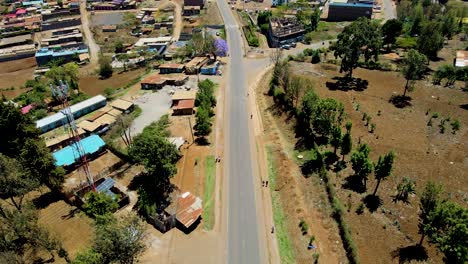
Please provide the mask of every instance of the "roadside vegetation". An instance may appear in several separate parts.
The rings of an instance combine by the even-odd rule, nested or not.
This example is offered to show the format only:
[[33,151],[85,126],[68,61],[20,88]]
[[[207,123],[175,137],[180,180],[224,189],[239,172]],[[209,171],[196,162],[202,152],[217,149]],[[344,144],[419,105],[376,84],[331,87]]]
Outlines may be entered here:
[[216,164],[215,157],[211,155],[206,157],[205,164],[204,188],[203,203],[204,208],[203,209],[203,221],[205,230],[212,230],[214,223],[214,212],[215,198],[216,192],[215,194],[216,170]]

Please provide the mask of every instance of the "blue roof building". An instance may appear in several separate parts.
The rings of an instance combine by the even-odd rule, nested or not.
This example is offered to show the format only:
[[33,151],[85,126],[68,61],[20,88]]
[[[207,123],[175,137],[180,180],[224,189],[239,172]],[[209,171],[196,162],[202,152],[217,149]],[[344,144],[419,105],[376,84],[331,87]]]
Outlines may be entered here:
[[[80,155],[79,155],[76,142],[62,149],[57,151],[52,154],[55,160],[55,165],[58,166],[70,167],[75,165],[80,159]],[[80,142],[83,147],[84,152],[87,157],[91,157],[100,153],[104,150],[105,146],[105,142],[99,136],[95,135],[90,136],[80,140]]]
[[352,21],[357,19],[360,17],[366,17],[370,19],[372,16],[373,8],[373,4],[369,2],[364,1],[358,2],[343,2],[331,2],[329,5],[328,17],[327,20],[330,21]]
[[42,48],[37,51],[35,56],[38,66],[41,66],[46,64],[54,60],[60,59],[64,62],[72,61],[75,56],[76,58],[79,54],[88,53],[88,48],[86,45],[82,45],[82,46],[71,49],[58,49]]

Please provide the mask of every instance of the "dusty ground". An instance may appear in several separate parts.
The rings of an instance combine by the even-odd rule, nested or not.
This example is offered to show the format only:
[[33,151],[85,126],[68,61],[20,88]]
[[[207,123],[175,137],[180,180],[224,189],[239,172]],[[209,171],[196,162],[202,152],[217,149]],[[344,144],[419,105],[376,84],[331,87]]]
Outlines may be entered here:
[[[426,81],[418,81],[414,92],[409,94],[412,98],[411,107],[400,109],[387,101],[393,95],[403,94],[404,80],[399,73],[393,72],[370,71],[361,69],[356,70],[354,76],[369,81],[367,89],[360,91],[352,91],[330,90],[327,86],[327,82],[336,82],[331,77],[340,76],[336,65],[313,65],[309,63],[292,63],[294,72],[306,72],[320,96],[335,98],[343,103],[353,125],[352,135],[355,144],[360,140],[367,143],[372,148],[371,157],[375,162],[377,157],[391,150],[395,151],[397,155],[394,174],[391,178],[381,184],[378,194],[383,201],[383,206],[374,213],[367,211],[361,215],[354,213],[364,195],[341,188],[346,178],[352,174],[352,169],[347,169],[334,179],[338,195],[342,202],[349,210],[346,217],[351,229],[362,263],[395,263],[399,259],[391,257],[394,251],[414,244],[418,241],[417,226],[418,197],[411,197],[411,204],[392,203],[392,197],[396,192],[396,186],[404,176],[410,177],[416,181],[418,194],[423,188],[425,183],[430,180],[443,184],[451,198],[466,206],[468,193],[467,161],[466,157],[468,136],[466,125],[468,118],[466,111],[461,106],[465,104],[468,98],[467,94],[458,89],[450,89],[432,85]],[[328,212],[322,187],[315,177],[307,179],[287,172],[296,171],[297,167],[284,152],[293,153],[292,143],[296,142],[292,130],[292,121],[283,116],[276,116],[275,122],[282,130],[282,136],[286,142],[286,149],[274,148],[279,163],[286,176],[303,182],[299,189],[305,193],[303,197],[292,194],[284,197],[286,213],[291,210],[288,205],[296,203],[296,199],[304,198],[308,201],[316,201],[308,205],[319,209],[318,219],[327,219]],[[426,113],[438,112],[442,118],[449,117],[460,120],[462,128],[456,135],[451,134],[449,126],[444,134],[440,134],[438,128],[441,118],[434,120],[432,127],[427,126],[429,117]],[[362,116],[364,112],[372,116],[372,122],[376,124],[376,133],[370,133],[362,120]],[[441,256],[434,247],[425,244],[431,262],[441,262]],[[376,184],[371,175],[368,184],[368,192],[372,192]],[[272,136],[273,147],[278,145],[278,134]],[[299,230],[295,222],[292,234],[298,234]],[[268,107],[272,104],[271,98],[265,98]],[[353,108],[353,101],[355,106],[359,104],[359,112]],[[309,224],[314,234],[313,220]],[[371,248],[368,241],[372,241]]]
[[[268,90],[267,84],[271,74],[266,74],[261,84],[257,89],[258,104],[261,112],[262,119],[265,129],[263,139],[268,152],[272,154],[273,162],[276,166],[278,178],[275,191],[279,194],[281,203],[288,227],[289,239],[291,240],[294,250],[295,259],[297,263],[312,263],[313,259],[312,254],[317,251],[320,255],[320,263],[346,263],[346,259],[337,227],[334,221],[330,216],[331,209],[326,200],[326,194],[323,188],[314,188],[315,185],[321,185],[321,181],[306,179],[301,176],[300,169],[294,162],[291,142],[294,142],[294,137],[285,130],[285,123],[281,120],[274,118],[270,111],[270,107],[272,103],[271,99],[263,94]],[[299,226],[300,220],[305,220],[310,228],[307,236],[302,236]],[[307,250],[308,240],[311,234],[317,238],[314,243],[317,247],[316,251]]]
[[90,73],[83,73],[80,77],[79,84],[80,90],[92,96],[103,93],[106,88],[111,88],[116,89],[124,86],[133,80],[139,77],[144,74],[145,70],[146,69],[141,68],[132,70],[126,72],[122,72],[115,70],[111,78],[101,80],[98,75]]
[[23,92],[19,87],[23,86],[26,81],[33,78],[34,72],[36,66],[36,62],[34,57],[28,58],[0,63],[0,89],[9,88],[13,86],[15,87],[15,90],[1,91],[5,96],[9,98],[14,97],[18,95]]

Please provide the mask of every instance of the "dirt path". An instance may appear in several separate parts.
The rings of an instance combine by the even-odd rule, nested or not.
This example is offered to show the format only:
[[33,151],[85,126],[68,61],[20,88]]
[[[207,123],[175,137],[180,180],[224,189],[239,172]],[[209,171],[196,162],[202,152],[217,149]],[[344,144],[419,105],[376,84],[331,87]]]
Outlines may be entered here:
[[172,4],[175,8],[174,13],[174,19],[173,38],[173,42],[178,41],[182,28],[182,8],[180,4],[178,2],[174,1],[168,1],[161,3],[158,7],[158,9],[163,9]]
[[80,2],[80,9],[82,24],[83,33],[84,33],[89,48],[90,58],[90,64],[87,66],[90,68],[95,68],[98,64],[99,57],[98,56],[99,48],[100,50],[99,45],[97,45],[93,37],[93,35],[90,29],[90,26],[88,13],[86,9],[86,1],[82,0]]

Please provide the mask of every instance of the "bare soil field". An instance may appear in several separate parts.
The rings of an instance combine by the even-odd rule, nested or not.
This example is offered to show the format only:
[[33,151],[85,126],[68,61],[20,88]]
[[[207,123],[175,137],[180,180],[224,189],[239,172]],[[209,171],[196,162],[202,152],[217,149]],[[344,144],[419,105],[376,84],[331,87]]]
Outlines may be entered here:
[[136,78],[137,78],[144,74],[145,70],[144,68],[138,68],[138,69],[122,72],[115,71],[111,78],[105,79],[100,79],[98,75],[88,74],[84,74],[80,76],[79,83],[80,90],[92,96],[99,94],[102,94],[105,89],[108,88],[116,89],[124,86],[129,83]]
[[[467,173],[468,161],[466,157],[468,137],[466,104],[468,100],[468,94],[457,88],[452,89],[432,85],[428,80],[418,81],[414,92],[409,93],[411,105],[405,108],[398,108],[389,102],[390,96],[403,94],[405,81],[398,72],[386,72],[357,69],[353,76],[369,82],[364,90],[345,90],[333,89],[336,82],[332,77],[341,76],[338,66],[329,64],[292,63],[292,72],[301,72],[313,82],[316,92],[322,97],[335,98],[343,103],[349,119],[353,124],[352,132],[354,147],[360,142],[368,144],[372,150],[370,156],[374,162],[379,156],[393,149],[397,155],[392,177],[382,183],[377,194],[382,200],[382,206],[372,213],[367,210],[359,216],[355,211],[367,193],[358,193],[343,188],[346,178],[353,173],[348,162],[348,168],[332,177],[338,196],[347,209],[346,219],[351,229],[362,263],[397,263],[407,257],[397,254],[418,242],[420,237],[417,232],[419,196],[426,182],[433,181],[443,185],[449,198],[467,207],[468,197],[468,177]],[[291,208],[301,199],[311,201],[308,206],[317,209],[323,204],[317,219],[308,222],[314,234],[314,223],[319,219],[330,219],[323,187],[315,175],[308,179],[291,173],[299,170],[297,164],[293,162],[295,154],[294,145],[296,141],[293,130],[293,119],[283,115],[276,115],[272,122],[279,127],[281,132],[269,132],[272,145],[277,148],[274,152],[281,171],[289,188],[300,190],[282,195],[283,206],[287,214],[294,215]],[[417,195],[410,198],[410,204],[396,203],[392,202],[392,196],[396,194],[396,187],[403,177],[410,177],[416,181]],[[439,125],[442,118],[460,119],[462,129],[453,135],[449,125],[444,133],[440,133]],[[434,246],[424,242],[429,262],[440,263],[443,257]],[[362,118],[364,113],[369,114],[376,125],[375,133],[370,133]],[[296,244],[299,239],[300,230],[294,220],[290,228],[290,236]],[[262,108],[264,114],[271,115],[273,103],[271,98],[263,95],[266,106]],[[371,193],[375,187],[375,180],[370,175],[367,192]],[[433,126],[428,126],[429,117],[435,112],[439,113],[439,118],[433,119]],[[294,178],[302,184],[294,185],[286,177]],[[278,138],[283,140],[285,148],[278,148]],[[302,264],[301,258],[305,253],[298,252],[297,262]],[[305,194],[301,197],[293,194],[301,191]],[[325,238],[316,237],[318,241]],[[264,94],[265,89],[258,92]]]
[[18,88],[22,86],[28,80],[33,79],[34,71],[36,66],[36,62],[34,57],[30,57],[32,58],[28,58],[0,63],[0,89],[15,87],[15,90],[1,91],[7,98],[11,98],[17,96],[24,91]]

